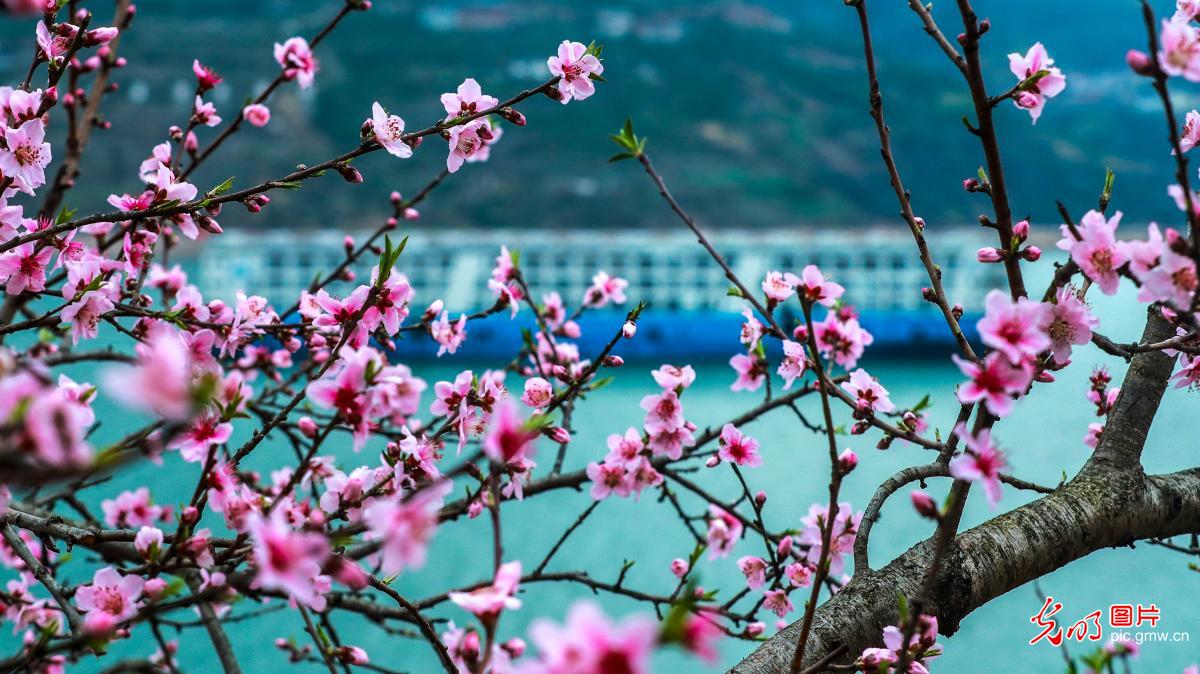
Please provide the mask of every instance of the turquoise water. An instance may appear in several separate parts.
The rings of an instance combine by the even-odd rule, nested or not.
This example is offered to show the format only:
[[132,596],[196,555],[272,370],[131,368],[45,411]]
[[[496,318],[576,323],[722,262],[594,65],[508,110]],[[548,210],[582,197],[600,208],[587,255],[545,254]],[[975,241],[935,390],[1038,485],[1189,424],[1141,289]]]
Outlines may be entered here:
[[[1183,556],[1141,544],[1137,550],[1105,550],[1041,579],[1040,588],[1066,605],[1060,617],[1071,620],[1114,603],[1155,604],[1161,609],[1160,630],[1187,631],[1200,626],[1200,609],[1193,600],[1198,579]],[[614,581],[625,559],[636,560],[625,586],[665,594],[673,588],[668,562],[691,551],[691,539],[668,505],[657,503],[649,493],[641,502],[609,499],[570,539],[551,564],[549,570],[587,570],[596,579]],[[1017,476],[1044,484],[1055,484],[1064,472],[1072,475],[1089,455],[1081,440],[1094,415],[1084,397],[1094,357],[1090,349],[1050,387],[1038,387],[996,431]],[[1034,632],[1028,618],[1041,607],[1033,587],[1026,585],[969,615],[934,670],[947,672],[1062,671],[1061,654],[1047,644],[1027,645]],[[796,527],[810,504],[826,499],[826,452],[823,438],[806,431],[786,409],[746,426],[762,443],[765,465],[745,472],[751,488],[769,492],[764,514],[770,528]],[[445,526],[435,538],[428,566],[402,576],[394,587],[413,600],[490,577],[490,525],[484,517]],[[580,405],[566,470],[578,468],[606,453],[605,436],[641,422],[640,397],[656,389],[646,366],[631,364],[615,372],[615,382]],[[591,500],[586,492],[562,491],[503,506],[505,559],[520,558],[531,568]],[[864,365],[888,387],[896,404],[904,407],[931,393],[931,423],[945,433],[955,412],[952,390],[960,375],[947,358],[914,352],[911,362],[865,360]],[[1189,392],[1170,392],[1151,433],[1145,460],[1149,472],[1165,472],[1196,464],[1194,436],[1177,430],[1190,427],[1197,401]],[[298,613],[279,611],[228,627],[234,647],[248,672],[273,671],[283,666],[286,658],[270,644],[279,635],[308,643]],[[698,381],[683,397],[687,418],[702,427],[715,427],[761,400],[761,393],[730,393],[731,371],[723,363],[698,364]],[[874,449],[877,434],[841,439],[860,454],[860,465],[843,486],[843,497],[861,510],[880,481],[905,466],[929,461],[926,451],[897,443],[888,452]],[[408,672],[438,671],[427,643],[389,636],[355,618],[334,618],[343,640],[361,646],[379,663]],[[930,525],[914,516],[903,489],[887,506],[872,538],[872,558],[878,567],[930,533]],[[522,609],[503,616],[501,637],[524,636],[528,621],[537,614],[561,620],[572,600],[592,596],[586,588],[563,582],[525,586]],[[169,456],[161,466],[139,463],[102,492],[149,483],[158,502],[171,503],[189,494],[200,468]],[[760,554],[761,543],[747,538],[724,560],[698,562],[701,583],[727,596],[743,587],[734,560],[742,554]],[[1144,644],[1137,672],[1177,672],[1200,657],[1200,649],[1191,643]],[[213,671],[217,666],[204,631],[194,630],[181,639],[180,659],[188,671]],[[1141,329],[1140,310],[1118,312],[1114,301],[1097,303],[1114,339],[1133,340]],[[693,477],[719,497],[733,501],[740,490],[726,469],[704,470]],[[468,367],[482,369],[482,364],[442,360],[413,366],[431,384]],[[668,651],[656,659],[656,672],[708,671],[693,659]],[[115,436],[134,421],[102,401],[97,408],[104,423],[100,437]],[[292,455],[283,445],[267,443],[255,453],[252,466],[265,472]],[[145,629],[112,650],[117,656],[142,656],[155,650]],[[727,639],[722,648],[722,665],[727,667],[753,648],[750,643]],[[353,458],[348,442],[330,445],[349,467],[377,461],[369,451]],[[651,610],[621,598],[602,596],[598,600],[614,614]],[[965,523],[972,526],[993,514],[982,498],[970,502]],[[465,624],[467,615],[446,603],[429,614]],[[1031,496],[1005,487],[1002,510],[1026,502]],[[539,458],[544,472],[553,461],[552,447],[546,442]],[[686,509],[699,513],[701,503],[681,491]],[[79,671],[97,671],[110,661],[82,662]],[[800,407],[813,419],[820,415],[813,398]],[[946,480],[930,482],[931,493],[944,495]],[[1124,367],[1108,360],[1118,382]],[[238,613],[257,609],[243,602]],[[984,659],[1003,654],[1002,664]],[[76,370],[82,378],[96,373]]]

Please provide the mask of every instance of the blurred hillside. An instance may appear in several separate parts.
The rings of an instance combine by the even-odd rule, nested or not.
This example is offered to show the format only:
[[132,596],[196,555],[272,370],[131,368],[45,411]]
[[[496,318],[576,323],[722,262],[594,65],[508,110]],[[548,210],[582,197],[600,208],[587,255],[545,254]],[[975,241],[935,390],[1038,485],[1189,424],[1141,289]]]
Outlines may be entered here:
[[[235,173],[241,187],[351,148],[376,98],[415,127],[425,127],[441,113],[437,97],[471,75],[501,99],[547,77],[545,59],[563,38],[604,42],[607,82],[591,100],[563,107],[545,98],[526,103],[527,129],[509,129],[488,165],[467,165],[426,207],[431,222],[447,226],[675,226],[634,166],[605,164],[612,149],[606,136],[631,115],[681,200],[707,223],[755,227],[892,222],[897,208],[886,181],[868,111],[859,35],[854,13],[836,0],[759,3],[663,0],[588,2],[415,2],[376,0],[372,12],[352,14],[318,50],[321,67],[314,90],[285,86],[270,103],[274,118],[266,129],[245,128],[195,180],[204,189]],[[978,11],[994,23],[984,47],[992,91],[1011,87],[1006,55],[1042,40],[1068,77],[1068,87],[1033,128],[1026,113],[1005,105],[998,115],[1016,211],[1054,225],[1054,199],[1063,199],[1077,212],[1093,205],[1106,165],[1118,171],[1116,206],[1138,221],[1178,216],[1164,192],[1171,173],[1160,112],[1148,83],[1124,69],[1123,51],[1146,44],[1135,0],[1096,0],[1082,13],[1074,3],[1027,0],[978,0]],[[270,45],[292,35],[312,36],[341,6],[340,0],[151,0],[140,3],[138,19],[120,49],[131,65],[116,77],[122,89],[105,104],[114,130],[95,135],[82,181],[68,204],[85,212],[102,209],[105,195],[135,189],[137,166],[170,125],[185,122],[192,92],[191,59],[198,56],[227,79],[211,96],[227,119],[277,72]],[[970,108],[965,86],[904,2],[871,2],[880,70],[896,154],[918,210],[931,224],[970,223],[987,203],[958,186],[983,162],[977,144],[958,121]],[[355,188],[333,177],[277,198],[263,218],[231,208],[221,220],[226,226],[351,227],[375,223],[386,211],[389,190],[416,191],[444,162],[444,143],[429,138],[412,160],[401,162],[381,153],[358,163],[368,182]],[[0,70],[11,83],[24,73],[33,37],[32,20],[0,20]],[[951,35],[961,28],[951,3],[942,2],[935,13]],[[1186,82],[1173,84],[1184,106],[1195,100]],[[100,21],[109,11],[106,3],[93,3]],[[216,134],[205,128],[202,143]]]

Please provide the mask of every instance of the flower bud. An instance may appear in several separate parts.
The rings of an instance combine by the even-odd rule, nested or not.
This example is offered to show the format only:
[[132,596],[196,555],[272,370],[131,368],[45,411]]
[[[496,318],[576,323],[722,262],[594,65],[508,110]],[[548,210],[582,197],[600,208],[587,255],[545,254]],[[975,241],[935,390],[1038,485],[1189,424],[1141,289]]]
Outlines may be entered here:
[[1018,237],[1022,242],[1028,237],[1030,229],[1030,224],[1028,219],[1023,219],[1014,224],[1013,229],[1014,235]]
[[993,247],[983,247],[978,250],[977,255],[977,261],[981,263],[997,263],[1003,260],[1004,256],[1002,251]]
[[688,572],[690,567],[686,560],[680,558],[676,558],[671,562],[670,567],[672,573],[678,578],[683,578]]
[[510,639],[501,645],[501,648],[507,652],[512,658],[518,658],[523,655],[527,647],[526,642],[518,637],[515,637]]
[[1133,72],[1145,76],[1152,76],[1155,71],[1155,66],[1152,60],[1145,52],[1135,49],[1131,49],[1127,51],[1125,58],[1127,64]]
[[624,364],[624,359],[619,356],[613,355],[609,355],[604,358],[603,365],[607,367],[615,368],[620,367]]
[[964,180],[962,184],[965,191],[969,192],[974,192],[978,191],[979,187],[979,181],[974,178],[969,178]]
[[765,632],[765,623],[760,621],[748,624],[745,629],[745,635],[749,637],[757,637],[761,635]]
[[763,491],[758,491],[755,495],[754,499],[756,504],[761,508],[765,504],[767,500],[767,494]]
[[348,182],[354,184],[361,184],[364,180],[362,174],[355,168],[347,164],[341,164],[336,167],[339,174]]
[[152,601],[156,601],[164,595],[168,587],[168,583],[163,579],[159,577],[155,577],[146,581],[143,586],[143,594]]
[[720,457],[714,454],[707,459],[705,463],[706,467],[712,468],[717,466],[721,463]]
[[502,118],[517,126],[526,126],[526,119],[524,115],[518,111],[510,107],[500,109],[499,113]]
[[808,329],[806,324],[800,324],[795,327],[792,332],[793,337],[796,341],[805,342],[808,337]]
[[313,438],[316,437],[317,431],[317,425],[313,419],[307,416],[303,416],[298,420],[297,425],[302,434],[309,438]]
[[631,339],[635,336],[637,328],[635,323],[631,321],[627,321],[622,328],[622,336],[626,339]]
[[1025,259],[1031,262],[1035,262],[1040,259],[1042,252],[1037,246],[1030,245],[1021,251],[1021,256]]
[[927,518],[936,520],[940,518],[937,506],[929,495],[923,491],[919,490],[913,490],[910,495],[913,507],[920,515]]
[[848,449],[839,455],[838,460],[838,465],[839,469],[843,475],[848,474],[854,470],[858,464],[858,458],[855,452],[849,449]]
[[200,511],[194,506],[187,506],[182,511],[180,517],[181,522],[185,525],[191,526],[200,520]]
[[369,661],[368,656],[365,650],[356,646],[339,646],[334,651],[335,657],[340,661],[347,664],[360,665],[367,664]]
[[562,427],[554,427],[548,432],[548,436],[555,442],[561,445],[568,444],[571,440],[571,436],[569,431]]

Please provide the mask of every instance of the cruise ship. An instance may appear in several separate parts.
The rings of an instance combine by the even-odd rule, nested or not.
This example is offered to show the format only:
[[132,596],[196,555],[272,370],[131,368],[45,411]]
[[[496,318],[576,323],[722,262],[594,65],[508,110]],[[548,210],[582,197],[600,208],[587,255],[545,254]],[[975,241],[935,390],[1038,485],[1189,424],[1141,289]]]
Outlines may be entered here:
[[[597,352],[618,330],[629,305],[644,300],[648,306],[640,321],[637,338],[620,346],[624,358],[727,358],[741,348],[738,339],[745,301],[727,295],[730,286],[719,267],[687,231],[566,229],[551,230],[406,228],[403,222],[393,238],[409,234],[409,243],[397,266],[415,288],[414,316],[435,299],[443,300],[452,317],[493,306],[495,299],[486,283],[501,245],[520,253],[520,266],[535,298],[557,290],[571,313],[578,305],[597,270],[627,279],[628,306],[588,311],[579,322],[584,332],[578,344],[584,357]],[[846,287],[844,300],[858,308],[862,325],[875,336],[874,350],[915,349],[939,351],[954,345],[937,309],[922,299],[921,288],[929,284],[908,231],[901,227],[822,230],[810,227],[777,231],[721,229],[707,235],[742,280],[754,291],[769,270],[800,272],[806,264],[817,264],[828,277]],[[240,288],[266,296],[277,306],[289,306],[304,287],[345,260],[342,231],[270,231],[248,233],[233,231],[209,239],[199,252],[197,283],[207,296],[231,300]],[[930,239],[935,261],[941,266],[947,296],[967,309],[967,337],[986,290],[1004,284],[1002,267],[975,262],[977,249],[996,242],[990,230],[960,228],[941,232]],[[458,356],[510,358],[521,346],[521,327],[533,327],[532,314],[524,307],[512,325],[506,312],[469,324],[467,341]],[[430,340],[410,335],[397,346],[404,357],[434,356],[436,349]],[[781,326],[794,325],[799,310],[780,307]],[[364,280],[375,260],[365,258],[355,272]],[[349,291],[349,283],[334,283],[329,290],[335,294]],[[349,233],[360,242],[367,232]]]

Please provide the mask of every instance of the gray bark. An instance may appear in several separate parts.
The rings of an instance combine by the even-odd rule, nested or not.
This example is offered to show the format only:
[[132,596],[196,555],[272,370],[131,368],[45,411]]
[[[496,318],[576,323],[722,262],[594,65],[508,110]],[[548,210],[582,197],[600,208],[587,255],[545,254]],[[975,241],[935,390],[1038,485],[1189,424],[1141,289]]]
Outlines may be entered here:
[[[1074,479],[1053,493],[957,535],[949,547],[926,611],[938,617],[939,631],[946,636],[954,635],[965,616],[993,599],[1098,550],[1109,547],[1127,546],[1136,541],[1200,531],[1200,468],[1167,475],[1146,476],[1139,461],[1145,440],[1172,370],[1174,359],[1157,352],[1134,356],[1102,439],[1091,459]],[[866,647],[882,645],[881,630],[898,621],[897,592],[911,599],[919,592],[931,562],[933,547],[929,540],[919,543],[878,571],[857,571],[851,582],[817,609],[803,666],[809,667],[841,645],[849,647],[842,662],[850,662]],[[799,621],[782,630],[729,671],[734,674],[772,674],[789,671],[800,630]],[[1142,341],[1153,342],[1170,337],[1174,331],[1159,318],[1150,318]]]

